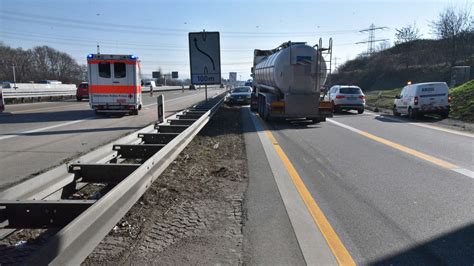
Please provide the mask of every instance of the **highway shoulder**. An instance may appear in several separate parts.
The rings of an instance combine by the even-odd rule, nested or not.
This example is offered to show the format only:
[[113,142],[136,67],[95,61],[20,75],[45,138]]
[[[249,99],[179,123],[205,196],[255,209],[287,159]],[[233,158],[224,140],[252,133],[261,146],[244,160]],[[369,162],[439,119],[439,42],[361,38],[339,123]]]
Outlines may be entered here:
[[248,264],[313,264],[336,265],[337,263],[326,241],[314,222],[303,201],[292,182],[290,177],[260,125],[254,121],[255,117],[246,107],[242,111],[246,149],[249,173],[249,187],[247,191],[245,207],[247,212],[247,220],[244,226],[244,250]]

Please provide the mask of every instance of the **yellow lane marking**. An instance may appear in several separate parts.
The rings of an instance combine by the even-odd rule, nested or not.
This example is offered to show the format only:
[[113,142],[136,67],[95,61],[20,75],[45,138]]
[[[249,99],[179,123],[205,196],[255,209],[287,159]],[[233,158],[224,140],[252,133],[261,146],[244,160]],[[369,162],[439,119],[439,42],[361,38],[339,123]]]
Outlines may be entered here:
[[339,126],[350,130],[368,138],[398,150],[409,154],[444,168],[452,170],[460,167],[456,165],[415,150],[393,142],[377,136],[373,135],[369,133],[349,126],[333,120],[334,119],[328,119],[328,122],[332,123]]
[[313,198],[293,165],[282,149],[273,135],[264,122],[260,120],[266,135],[273,145],[274,148],[284,165],[292,179],[293,182],[310,213],[314,221],[320,230],[339,265],[356,265],[355,262],[342,242]]
[[401,145],[382,138],[376,136],[366,132],[360,132],[360,134],[366,137],[396,149],[401,151],[412,155],[425,160],[442,167],[444,168],[451,169],[460,168],[460,167],[453,164],[445,161],[426,154],[407,147]]

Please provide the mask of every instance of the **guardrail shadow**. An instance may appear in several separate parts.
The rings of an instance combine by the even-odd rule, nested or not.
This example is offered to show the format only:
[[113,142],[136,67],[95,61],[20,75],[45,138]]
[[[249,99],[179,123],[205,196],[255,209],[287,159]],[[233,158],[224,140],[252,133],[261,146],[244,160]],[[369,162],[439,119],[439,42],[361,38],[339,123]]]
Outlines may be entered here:
[[474,222],[463,227],[441,235],[435,238],[395,254],[392,254],[378,260],[369,263],[369,265],[474,265]]
[[0,124],[13,124],[30,123],[53,122],[64,122],[84,119],[96,116],[96,120],[97,119],[113,118],[115,117],[119,118],[124,115],[117,116],[119,115],[112,116],[106,115],[95,115],[94,110],[69,110],[67,111],[44,112],[26,113],[11,113],[9,114],[7,113],[1,116],[0,117]]
[[35,132],[27,133],[12,133],[0,134],[0,136],[47,136],[52,135],[73,134],[87,133],[100,132],[118,131],[133,130],[137,130],[142,128],[144,127],[113,127],[109,128],[96,128],[80,129],[70,130],[48,131]]
[[375,119],[383,122],[394,123],[434,123],[439,122],[445,120],[444,118],[433,116],[427,116],[427,115],[420,117],[416,119],[413,119],[406,116],[398,116],[396,117],[390,114],[383,113],[378,115],[380,116],[376,116]]

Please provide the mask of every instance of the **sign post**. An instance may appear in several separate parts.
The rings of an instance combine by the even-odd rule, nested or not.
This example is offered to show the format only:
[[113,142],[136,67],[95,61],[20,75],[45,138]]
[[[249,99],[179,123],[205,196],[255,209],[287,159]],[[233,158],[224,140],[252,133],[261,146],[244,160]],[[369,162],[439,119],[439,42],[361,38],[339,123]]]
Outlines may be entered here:
[[219,32],[208,32],[204,31],[202,32],[190,32],[189,36],[190,65],[191,71],[191,83],[194,85],[205,85],[205,90],[206,100],[207,102],[207,85],[217,84],[221,84],[221,74],[220,51],[220,37]]

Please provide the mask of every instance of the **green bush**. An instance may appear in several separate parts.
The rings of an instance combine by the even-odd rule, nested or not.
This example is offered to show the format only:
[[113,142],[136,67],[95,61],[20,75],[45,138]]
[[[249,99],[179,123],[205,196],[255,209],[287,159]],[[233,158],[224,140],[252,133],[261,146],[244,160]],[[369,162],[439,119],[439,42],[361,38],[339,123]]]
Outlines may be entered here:
[[457,87],[451,89],[450,92],[452,97],[450,117],[452,118],[461,120],[469,122],[474,122],[474,80],[465,83]]

